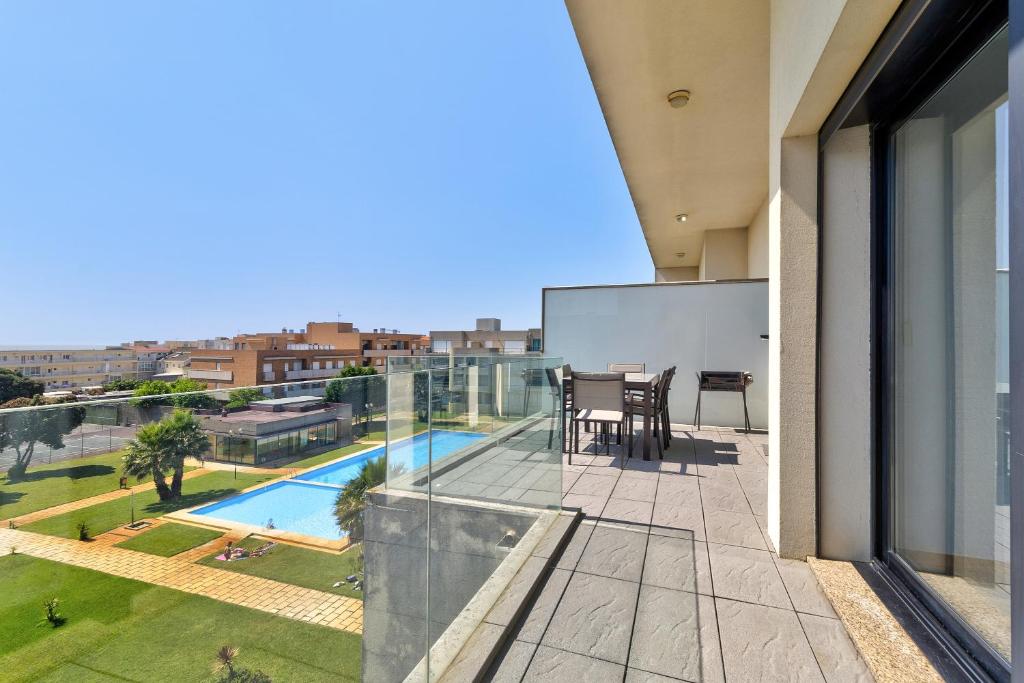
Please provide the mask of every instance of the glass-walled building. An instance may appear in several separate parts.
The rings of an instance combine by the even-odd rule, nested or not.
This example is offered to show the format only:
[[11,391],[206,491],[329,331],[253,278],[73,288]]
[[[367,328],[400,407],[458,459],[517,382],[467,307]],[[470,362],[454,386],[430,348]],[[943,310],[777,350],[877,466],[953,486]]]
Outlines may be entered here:
[[219,461],[257,465],[351,443],[352,408],[347,404],[330,404],[317,397],[300,396],[256,402],[244,410],[201,418],[211,441],[210,459]]

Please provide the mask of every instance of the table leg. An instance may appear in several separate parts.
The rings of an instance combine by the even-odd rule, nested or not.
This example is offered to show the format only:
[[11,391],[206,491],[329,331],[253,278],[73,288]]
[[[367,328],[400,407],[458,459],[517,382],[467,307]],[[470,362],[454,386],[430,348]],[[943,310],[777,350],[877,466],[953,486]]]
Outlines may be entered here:
[[648,383],[645,387],[643,394],[643,413],[644,417],[643,426],[643,460],[650,461],[652,421],[651,419],[653,399],[653,385]]

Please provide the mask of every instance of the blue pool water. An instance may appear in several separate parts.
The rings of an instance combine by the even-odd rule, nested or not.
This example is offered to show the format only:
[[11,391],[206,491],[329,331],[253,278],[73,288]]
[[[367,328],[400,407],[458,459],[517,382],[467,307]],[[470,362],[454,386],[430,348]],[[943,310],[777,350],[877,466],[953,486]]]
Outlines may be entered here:
[[338,527],[333,512],[338,492],[336,488],[319,486],[292,481],[283,481],[206,506],[193,513],[262,527],[272,520],[274,528],[338,541],[344,535]]
[[[428,436],[425,432],[412,438],[393,443],[389,457],[389,467],[401,466],[405,472],[409,472],[426,465],[431,455],[435,463],[448,455],[484,438],[484,435],[470,432],[444,431],[434,430],[432,441],[432,449],[428,441]],[[366,453],[298,475],[294,479],[342,486],[357,475],[363,463],[367,460],[377,458],[385,454],[385,448],[382,446]]]
[[[386,450],[383,446],[356,456],[306,472],[292,479],[272,484],[264,488],[241,494],[196,510],[192,513],[266,528],[271,519],[275,529],[335,540],[340,539],[345,535],[337,526],[334,514],[335,503],[339,489],[358,474],[365,461],[385,455]],[[431,454],[435,463],[450,454],[484,438],[483,434],[435,430],[433,434],[432,450],[426,433],[392,444],[389,463],[393,465],[401,464],[406,472],[426,465]]]

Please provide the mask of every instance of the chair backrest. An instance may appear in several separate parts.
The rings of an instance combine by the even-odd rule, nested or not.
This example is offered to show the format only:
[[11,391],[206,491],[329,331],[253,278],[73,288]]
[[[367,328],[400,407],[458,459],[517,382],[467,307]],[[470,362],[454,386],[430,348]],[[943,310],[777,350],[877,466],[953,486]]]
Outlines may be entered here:
[[554,394],[561,394],[561,382],[557,370],[554,368],[545,368],[549,387]]
[[561,369],[561,377],[563,381],[563,388],[567,395],[572,393],[572,376],[573,372],[571,366],[568,364],[564,364]]
[[609,373],[645,373],[645,363],[609,363],[607,367]]
[[675,365],[662,373],[656,392],[656,402],[659,406],[663,406],[667,400],[669,390],[670,390],[676,369]]
[[623,373],[580,373],[574,372],[572,376],[573,382],[573,409],[578,410],[602,410],[625,411],[625,378]]

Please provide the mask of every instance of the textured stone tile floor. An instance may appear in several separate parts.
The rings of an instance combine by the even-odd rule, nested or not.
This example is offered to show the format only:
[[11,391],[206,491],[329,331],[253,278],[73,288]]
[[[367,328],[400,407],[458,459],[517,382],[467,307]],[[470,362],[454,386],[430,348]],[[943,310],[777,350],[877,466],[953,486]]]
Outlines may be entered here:
[[563,506],[582,508],[586,515],[512,637],[488,673],[488,681],[871,681],[871,675],[806,563],[777,557],[765,530],[767,475],[767,435],[714,428],[698,431],[678,428],[663,460],[642,461],[638,448],[621,470],[621,447],[613,446],[610,456],[587,439],[581,453],[563,457]]

